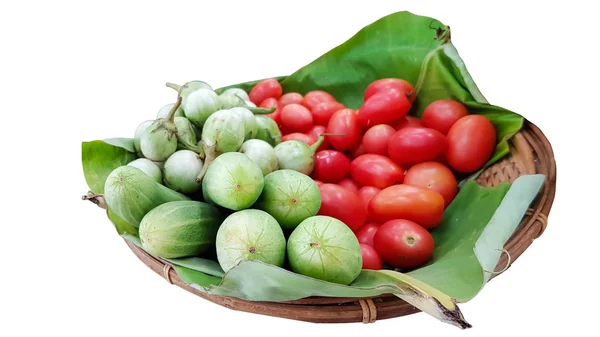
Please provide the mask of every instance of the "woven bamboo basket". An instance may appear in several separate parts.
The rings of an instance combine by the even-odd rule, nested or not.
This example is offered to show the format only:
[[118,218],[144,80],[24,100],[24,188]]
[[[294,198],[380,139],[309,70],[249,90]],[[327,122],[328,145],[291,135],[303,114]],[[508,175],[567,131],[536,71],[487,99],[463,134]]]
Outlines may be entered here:
[[[201,292],[183,283],[171,265],[155,258],[130,242],[126,241],[129,247],[138,258],[151,269],[169,282],[209,301],[234,310],[289,319],[318,323],[347,323],[354,322],[373,323],[377,320],[392,318],[417,313],[418,309],[391,294],[370,298],[345,298],[313,297],[287,302],[253,302],[230,297],[210,295]],[[477,182],[485,186],[494,186],[501,182],[512,182],[521,175],[540,173],[546,176],[544,185],[520,224],[505,246],[505,251],[496,267],[494,277],[505,271],[545,230],[549,213],[554,199],[556,180],[556,166],[551,145],[542,132],[532,123],[525,121],[524,128],[510,140],[510,155],[487,169],[478,177]]]

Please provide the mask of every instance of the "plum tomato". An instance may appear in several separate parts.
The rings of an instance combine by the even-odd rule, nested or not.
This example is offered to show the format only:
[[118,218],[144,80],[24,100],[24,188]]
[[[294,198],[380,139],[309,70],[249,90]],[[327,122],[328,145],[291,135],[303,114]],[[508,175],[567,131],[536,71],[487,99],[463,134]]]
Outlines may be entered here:
[[287,134],[282,137],[282,142],[290,140],[299,140],[304,142],[309,145],[310,145],[314,144],[316,140],[312,137],[308,135],[301,133],[296,133],[291,133]]
[[315,184],[317,184],[317,186],[319,186],[323,184],[324,183],[318,180],[314,180]]
[[[316,125],[307,132],[307,136],[308,135],[313,138],[315,142],[317,141],[320,135],[326,133],[326,127],[321,125]],[[325,136],[324,139],[323,143],[318,147],[316,151],[320,151],[330,149],[330,146],[329,141],[327,136]]]
[[414,268],[423,265],[431,258],[434,247],[434,240],[431,234],[425,229],[412,221],[401,219],[395,219],[383,223],[374,236],[374,248],[382,259],[387,263],[398,268]]
[[367,212],[359,197],[351,191],[339,185],[323,183],[319,187],[321,194],[321,206],[318,214],[321,215],[331,216],[343,222],[351,229],[355,231],[365,224],[367,216]]
[[390,138],[388,146],[388,154],[391,159],[400,165],[408,166],[425,161],[431,161],[445,152],[447,145],[446,137],[438,131],[430,128],[420,128],[408,127],[396,131]]
[[269,78],[261,81],[254,86],[249,93],[249,97],[251,101],[255,104],[259,104],[268,98],[272,98],[279,99],[282,94],[282,88],[279,82],[273,78]]
[[373,186],[382,189],[403,181],[404,177],[404,169],[394,162],[389,158],[385,156],[374,154],[364,154],[353,160],[350,166],[350,173],[354,181],[364,186]]
[[340,186],[347,189],[352,192],[352,193],[357,194],[360,187],[357,183],[350,178],[344,178],[346,179],[342,179],[338,184]]
[[412,116],[404,116],[406,117],[402,119],[393,125],[393,126],[395,130],[399,130],[406,127],[423,127],[422,121],[416,117]]
[[433,161],[431,162],[425,162],[417,164],[408,169],[404,178],[404,184],[423,187],[437,192],[441,194],[445,201],[445,206],[447,206],[454,198],[457,192],[457,182],[453,173],[446,165]]
[[311,91],[305,94],[301,104],[311,110],[319,104],[323,102],[335,102],[336,100],[332,95],[324,91],[318,90],[314,90],[316,91]]
[[366,244],[360,243],[360,245],[362,256],[362,269],[375,270],[380,270],[383,268],[383,264],[382,260],[375,249],[371,246]]
[[309,110],[305,107],[299,104],[292,103],[285,106],[281,109],[281,117],[282,125],[288,129],[292,132],[300,132],[304,133],[309,131],[313,126],[313,119],[312,115]]
[[379,229],[380,225],[376,223],[367,223],[359,228],[355,233],[359,243],[367,244],[371,246],[373,246],[374,245],[373,240],[374,236],[378,229]]
[[346,108],[343,104],[335,101],[328,101],[324,102],[318,104],[311,109],[311,112],[313,116],[314,124],[319,125],[327,126],[331,118],[336,111]]
[[359,123],[364,129],[374,125],[383,124],[389,124],[394,123],[407,115],[411,107],[412,106],[405,93],[394,89],[389,89],[385,91],[377,92],[366,100],[357,112],[357,118]]
[[314,168],[311,174],[311,178],[319,180],[325,183],[337,183],[343,179],[348,175],[350,168],[350,160],[341,152],[334,150],[323,150],[325,151],[320,151],[315,154],[314,164]]
[[276,109],[273,113],[269,114],[266,115],[275,121],[280,128],[282,124],[281,121],[281,106],[277,100],[276,98],[271,98],[266,99],[259,104],[259,107],[267,109],[274,107],[276,107]]
[[493,125],[486,117],[479,115],[468,115],[457,121],[451,128],[447,135],[448,147],[446,154],[447,161],[450,167],[456,171],[462,173],[471,173],[481,168],[490,158],[494,152],[496,141],[496,131]]
[[454,123],[463,117],[468,115],[468,112],[465,106],[460,102],[452,100],[438,100],[429,104],[424,110],[422,117],[422,122],[425,127],[436,129],[442,134],[446,135]]
[[351,150],[360,144],[362,137],[362,130],[358,123],[356,113],[350,109],[342,109],[334,113],[329,122],[327,128],[327,133],[333,134],[337,134],[337,136],[328,136],[329,142],[333,148],[340,151]]
[[365,101],[376,93],[390,89],[396,89],[402,92],[404,92],[409,99],[411,103],[415,100],[416,96],[414,88],[408,81],[402,79],[396,78],[385,78],[374,81],[370,84],[365,91],[364,96],[364,101]]
[[365,133],[362,140],[362,144],[366,153],[376,154],[381,155],[387,155],[387,151],[389,139],[396,131],[392,126],[385,124],[379,124],[381,125],[376,125],[368,129]]
[[428,229],[437,227],[442,221],[445,202],[443,197],[439,193],[422,187],[403,184],[390,186],[382,190],[373,197],[369,203],[368,208],[368,212],[369,218],[376,222],[381,223],[395,219],[404,219],[413,221]]
[[282,106],[288,105],[293,103],[300,104],[302,103],[303,97],[301,94],[294,92],[290,92],[292,93],[287,93],[282,95],[279,99],[279,104]]

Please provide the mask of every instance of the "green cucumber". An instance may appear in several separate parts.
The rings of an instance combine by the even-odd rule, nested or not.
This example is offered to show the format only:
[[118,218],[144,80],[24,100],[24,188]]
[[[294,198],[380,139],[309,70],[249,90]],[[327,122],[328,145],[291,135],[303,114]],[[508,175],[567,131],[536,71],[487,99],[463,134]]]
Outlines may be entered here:
[[172,201],[190,200],[187,196],[172,190],[156,182],[144,172],[137,168],[132,166],[122,166],[113,170],[105,181],[104,197],[108,207],[120,218],[135,227],[139,227],[143,217],[152,209],[162,204]]
[[165,203],[153,209],[144,216],[139,228],[139,234],[142,246],[148,253],[154,256],[164,258],[174,258],[194,256],[199,256],[215,245],[217,232],[224,218],[215,206],[206,203],[191,201],[176,201]]

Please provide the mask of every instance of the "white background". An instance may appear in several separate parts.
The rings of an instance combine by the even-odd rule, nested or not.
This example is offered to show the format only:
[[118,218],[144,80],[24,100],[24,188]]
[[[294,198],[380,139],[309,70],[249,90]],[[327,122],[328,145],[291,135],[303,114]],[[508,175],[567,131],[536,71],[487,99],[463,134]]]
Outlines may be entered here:
[[[573,336],[597,336],[597,307],[598,225],[598,75],[598,27],[592,6],[577,1],[537,4],[525,1],[470,4],[454,1],[370,1],[340,6],[332,1],[246,1],[134,2],[118,1],[7,1],[0,4],[0,136],[1,140],[0,231],[0,336],[200,336],[205,335],[272,336],[406,336],[443,334],[447,336],[498,336],[553,333],[569,333]],[[473,328],[465,332],[421,314],[378,322],[374,324],[317,325],[236,312],[212,304],[171,285],[144,266],[126,247],[100,209],[79,199],[87,190],[80,163],[80,142],[117,136],[132,137],[137,124],[153,117],[161,106],[174,100],[174,92],[164,87],[165,81],[205,80],[215,87],[243,81],[292,73],[377,19],[400,9],[431,16],[451,26],[453,41],[479,87],[489,102],[516,111],[540,126],[552,143],[558,165],[558,188],[547,230],[506,273],[493,280],[476,298],[460,307]]]

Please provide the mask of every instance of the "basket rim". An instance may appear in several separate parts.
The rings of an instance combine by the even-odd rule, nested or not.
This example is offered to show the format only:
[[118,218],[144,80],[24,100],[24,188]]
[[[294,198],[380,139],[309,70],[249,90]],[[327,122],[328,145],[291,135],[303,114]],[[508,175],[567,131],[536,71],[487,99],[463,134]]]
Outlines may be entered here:
[[[129,242],[125,241],[134,254],[156,273],[163,276],[168,282],[186,290],[212,302],[235,310],[310,322],[358,322],[371,323],[378,319],[391,318],[415,313],[420,311],[392,294],[384,294],[379,296],[366,298],[322,297],[315,296],[297,300],[281,302],[249,301],[233,297],[206,294],[184,283],[179,277],[171,265],[150,255],[142,249]],[[545,179],[542,189],[521,221],[520,225],[504,246],[510,255],[510,265],[507,264],[507,255],[503,254],[496,267],[497,272],[493,275],[490,280],[505,272],[532,243],[544,233],[553,203],[556,191],[556,163],[552,147],[546,136],[536,125],[525,119],[523,128],[519,131],[536,157],[532,159],[536,165],[536,173],[545,175]],[[336,309],[343,308],[343,314]],[[330,312],[329,316],[323,313]]]

